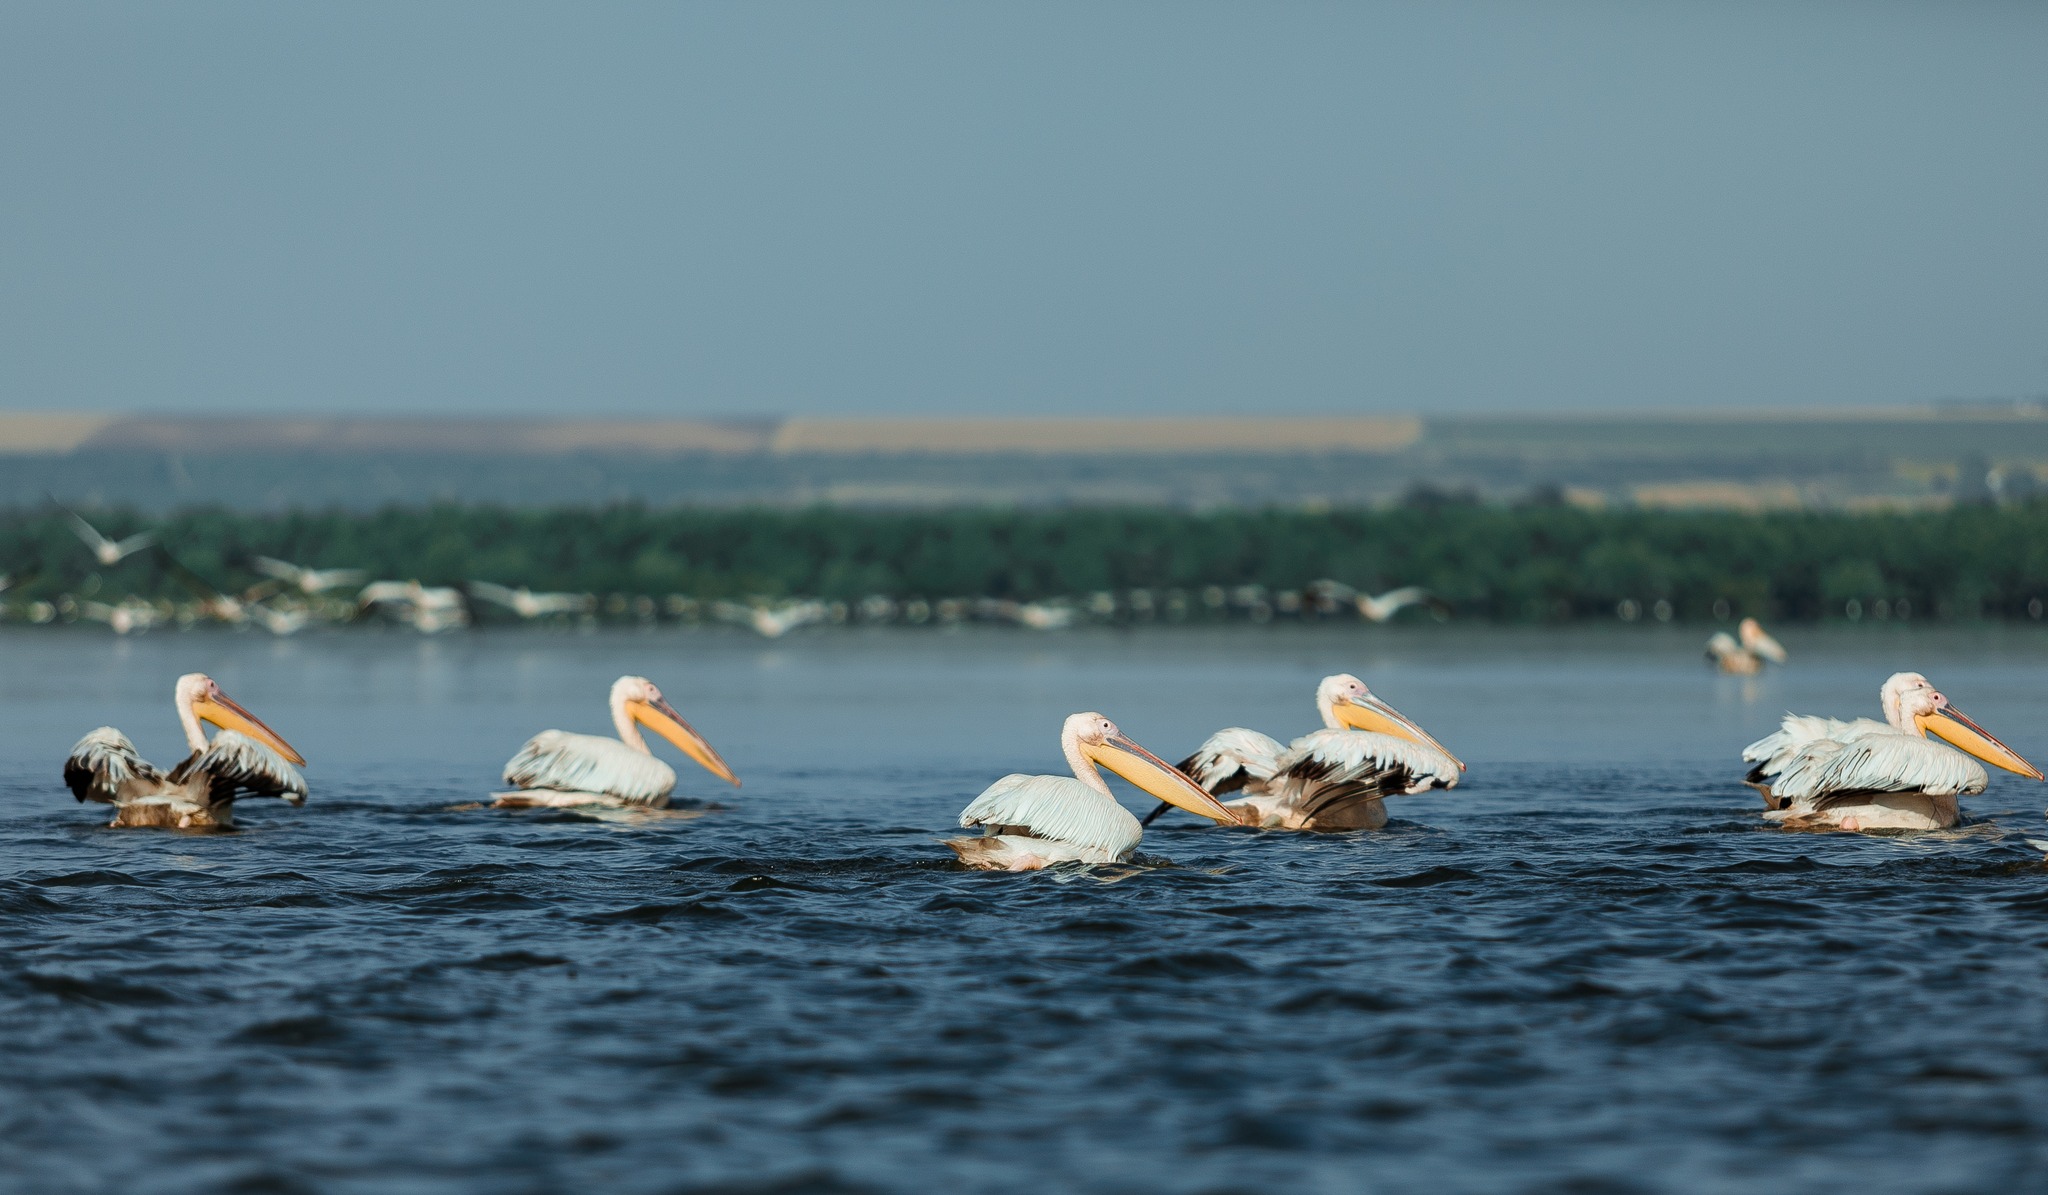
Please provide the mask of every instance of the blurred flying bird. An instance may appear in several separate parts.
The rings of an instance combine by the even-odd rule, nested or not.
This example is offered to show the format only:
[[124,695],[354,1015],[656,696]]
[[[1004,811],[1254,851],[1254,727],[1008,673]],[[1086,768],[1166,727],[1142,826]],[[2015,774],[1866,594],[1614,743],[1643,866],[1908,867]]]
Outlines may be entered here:
[[784,602],[772,606],[764,604],[752,605],[723,601],[713,604],[713,614],[721,620],[747,626],[766,638],[779,638],[797,628],[830,618],[830,607],[818,598]]
[[[1957,795],[1982,793],[1989,779],[1979,760],[2038,781],[2044,774],[1952,706],[1921,673],[1901,672],[1890,677],[1879,690],[1885,722],[1859,718],[1853,721],[1787,714],[1780,730],[1746,747],[1741,758],[1755,765],[1743,781],[1764,796],[1766,818],[1796,828],[1834,828],[1851,831],[1939,829],[1954,825],[1959,817]],[[1929,732],[1951,745],[1930,741]]]
[[467,587],[473,596],[511,610],[524,620],[556,614],[587,613],[594,610],[596,602],[592,595],[569,593],[535,593],[524,587],[513,589],[487,581],[471,581]]
[[374,608],[384,610],[399,621],[423,633],[433,634],[442,630],[468,625],[468,613],[460,591],[446,587],[427,587],[416,581],[373,581],[360,591],[357,601],[358,613],[366,612]]
[[1406,607],[1417,605],[1428,606],[1439,618],[1449,616],[1449,606],[1421,586],[1407,586],[1376,596],[1359,594],[1355,600],[1361,616],[1375,623],[1385,623]]
[[157,541],[153,532],[142,532],[117,541],[111,541],[75,512],[59,504],[59,509],[64,512],[74,531],[102,566],[113,567],[126,558],[153,545]]
[[333,588],[360,584],[365,575],[363,570],[354,568],[316,569],[261,555],[252,559],[253,567],[261,573],[292,586],[309,596],[321,594]]
[[162,617],[156,607],[138,597],[132,596],[112,605],[95,601],[87,601],[80,604],[78,609],[81,616],[91,620],[105,623],[118,634],[123,635],[149,630],[160,622]]

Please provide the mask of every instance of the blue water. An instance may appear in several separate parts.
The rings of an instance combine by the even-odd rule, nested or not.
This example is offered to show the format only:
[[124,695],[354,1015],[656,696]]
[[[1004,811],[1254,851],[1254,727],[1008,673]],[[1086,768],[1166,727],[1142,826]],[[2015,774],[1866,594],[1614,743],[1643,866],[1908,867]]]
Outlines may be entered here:
[[[729,633],[244,636],[185,634],[116,641],[78,628],[0,633],[0,1185],[34,1192],[1359,1191],[1948,1191],[2041,1188],[2048,1180],[2048,874],[2036,849],[2048,788],[2001,777],[1956,832],[1893,839],[1779,832],[1761,822],[1734,755],[1784,709],[1871,714],[1884,675],[1914,666],[2020,752],[2048,759],[2048,637],[2023,630],[1787,633],[1793,667],[1753,683],[1709,675],[1690,631],[1535,632],[1426,627],[1079,633],[823,632],[770,645]],[[1302,731],[1317,676],[1352,669],[1472,763],[1463,788],[1399,801],[1385,832],[1326,837],[1209,829],[1177,817],[1147,832],[1142,866],[1026,876],[961,872],[938,843],[967,799],[1004,771],[1056,771],[1058,719],[1094,707],[1170,759],[1222,724]],[[76,736],[111,721],[158,760],[177,756],[170,680],[199,667],[305,751],[314,796],[303,809],[250,801],[234,835],[106,830],[104,809],[74,805],[56,772]],[[602,731],[604,688],[624,671],[650,674],[746,780],[738,793],[686,768],[682,796],[719,803],[699,816],[626,819],[472,809],[523,737],[546,726]]]

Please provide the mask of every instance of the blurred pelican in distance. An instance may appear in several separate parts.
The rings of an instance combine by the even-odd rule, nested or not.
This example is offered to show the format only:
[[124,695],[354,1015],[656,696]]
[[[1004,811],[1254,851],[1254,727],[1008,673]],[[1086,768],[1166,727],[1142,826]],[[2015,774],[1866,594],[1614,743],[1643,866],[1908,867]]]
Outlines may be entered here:
[[1706,655],[1723,673],[1748,676],[1759,674],[1767,663],[1784,664],[1788,654],[1780,643],[1765,631],[1754,617],[1746,617],[1739,623],[1736,637],[1724,632],[1716,632],[1708,641]]
[[1954,707],[1920,673],[1900,672],[1890,677],[1879,690],[1884,722],[1861,718],[1852,721],[1788,714],[1778,731],[1744,748],[1743,760],[1755,764],[1743,781],[1764,796],[1767,819],[1801,829],[1884,830],[1926,830],[1950,827],[1959,819],[1957,796],[1984,792],[1989,778],[1979,760],[2038,781],[2044,774]]

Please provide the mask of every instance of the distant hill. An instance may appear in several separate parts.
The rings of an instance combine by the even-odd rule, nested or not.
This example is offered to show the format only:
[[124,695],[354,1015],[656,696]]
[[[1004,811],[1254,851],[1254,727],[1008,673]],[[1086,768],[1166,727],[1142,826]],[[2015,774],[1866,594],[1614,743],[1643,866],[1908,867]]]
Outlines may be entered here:
[[2028,497],[2048,474],[2048,406],[2031,400],[1836,411],[1743,412],[1694,415],[1417,417],[599,420],[183,417],[0,413],[0,505],[33,505],[52,493],[73,504],[162,510],[217,505],[233,509],[354,508],[450,501],[534,507],[636,501],[649,504],[885,507],[1135,505],[1176,507],[1381,505],[1398,500],[1480,500],[1747,510],[1913,508]]

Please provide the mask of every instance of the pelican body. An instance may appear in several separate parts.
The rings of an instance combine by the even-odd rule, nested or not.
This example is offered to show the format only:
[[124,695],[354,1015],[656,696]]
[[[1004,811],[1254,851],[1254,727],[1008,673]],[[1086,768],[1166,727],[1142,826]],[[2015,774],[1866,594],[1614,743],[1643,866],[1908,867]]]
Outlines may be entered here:
[[1225,803],[1243,824],[1274,829],[1335,831],[1380,828],[1387,820],[1383,798],[1455,787],[1465,766],[1416,724],[1376,696],[1355,675],[1339,674],[1324,678],[1316,690],[1316,704],[1325,726],[1284,746],[1270,736],[1240,727],[1218,731],[1179,766],[1206,790],[1219,797],[1232,791],[1244,794]]
[[982,870],[1027,871],[1058,863],[1102,864],[1127,860],[1142,839],[1143,825],[1117,802],[1097,767],[1106,768],[1157,798],[1218,822],[1233,823],[1236,817],[1185,775],[1123,735],[1111,721],[1097,712],[1071,714],[1063,725],[1061,742],[1072,776],[1010,774],[990,785],[959,815],[962,828],[982,827],[984,835],[943,840],[965,866]]
[[547,729],[528,740],[504,768],[503,779],[519,791],[492,794],[499,807],[565,806],[602,806],[658,809],[667,807],[678,777],[670,765],[653,755],[639,728],[644,725],[671,742],[704,768],[737,787],[741,783],[710,744],[668,704],[655,684],[642,676],[622,676],[611,687],[609,703],[617,739]]
[[[233,825],[233,803],[241,795],[278,797],[293,805],[302,804],[307,794],[306,782],[294,766],[305,759],[277,734],[229,698],[209,676],[197,672],[180,677],[173,692],[175,707],[191,753],[166,775],[141,757],[129,739],[118,729],[104,726],[86,735],[74,747],[64,766],[64,781],[78,801],[97,801],[115,806],[112,827],[225,828]],[[202,721],[220,729],[210,743],[204,735]]]
[[[1929,830],[1950,827],[1959,820],[1958,796],[1983,792],[1989,777],[1979,760],[2039,781],[2044,774],[1960,712],[1921,673],[1901,672],[1891,676],[1879,690],[1885,721],[1858,719],[1851,721],[1787,714],[1779,731],[1747,746],[1742,759],[1755,765],[1743,781],[1765,798],[1767,819],[1798,828],[1829,828],[1847,830]],[[1927,738],[1930,732],[1950,745]]]
[[1762,671],[1766,663],[1783,664],[1787,658],[1786,650],[1763,629],[1754,617],[1746,617],[1739,623],[1737,636],[1731,636],[1725,632],[1716,632],[1708,641],[1706,655],[1722,672],[1734,675],[1754,675]]

